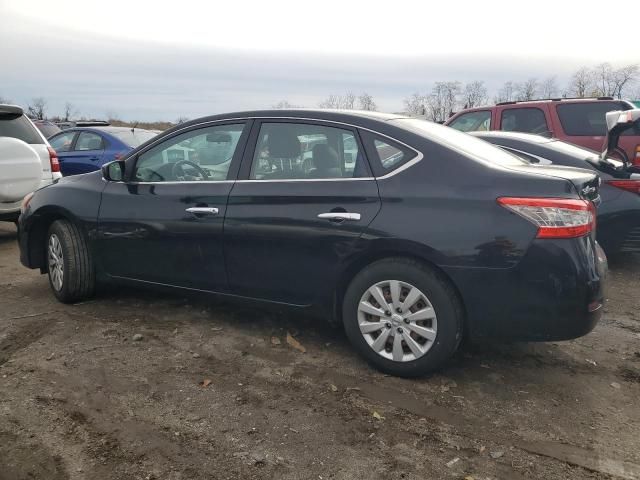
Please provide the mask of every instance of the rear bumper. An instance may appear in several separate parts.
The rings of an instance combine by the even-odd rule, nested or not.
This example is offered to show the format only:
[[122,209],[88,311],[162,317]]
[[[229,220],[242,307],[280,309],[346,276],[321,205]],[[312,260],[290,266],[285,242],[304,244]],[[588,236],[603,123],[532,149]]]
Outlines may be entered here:
[[509,269],[453,269],[447,270],[460,290],[467,311],[468,327],[472,337],[491,337],[527,341],[544,341],[572,339],[585,335],[593,329],[601,317],[603,308],[607,266],[606,258],[603,251],[590,236],[576,239],[550,240],[535,240],[517,266]]

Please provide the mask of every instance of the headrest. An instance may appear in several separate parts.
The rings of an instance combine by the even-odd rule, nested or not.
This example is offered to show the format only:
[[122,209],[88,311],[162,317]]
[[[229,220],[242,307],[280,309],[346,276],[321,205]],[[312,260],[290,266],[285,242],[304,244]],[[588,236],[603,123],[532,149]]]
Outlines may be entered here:
[[301,152],[301,145],[299,140],[294,131],[288,128],[277,128],[269,131],[267,140],[269,151],[269,156],[272,158],[296,158],[300,156]]
[[333,168],[339,167],[339,160],[337,152],[331,147],[327,144],[318,144],[313,147],[312,152],[312,157],[314,165],[317,169],[322,170],[327,170]]

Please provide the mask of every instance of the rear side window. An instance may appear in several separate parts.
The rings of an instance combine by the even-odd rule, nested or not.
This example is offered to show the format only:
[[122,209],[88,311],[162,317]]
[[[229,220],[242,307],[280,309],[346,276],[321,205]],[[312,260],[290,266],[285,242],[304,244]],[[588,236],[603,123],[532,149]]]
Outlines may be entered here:
[[90,132],[81,132],[78,137],[75,146],[74,150],[78,151],[101,150],[104,148],[103,144],[103,140],[101,136],[97,134]]
[[[557,112],[563,129],[567,135],[574,136],[604,136],[607,132],[605,116],[607,112],[617,110],[628,110],[629,106],[620,102],[593,102],[565,104],[557,105]],[[622,135],[639,135],[637,127],[635,134],[633,128]]]
[[544,112],[538,108],[526,107],[528,108],[516,108],[503,110],[501,117],[501,130],[506,131],[523,132],[537,134],[544,134],[550,131],[546,121]]
[[417,156],[416,152],[386,137],[383,137],[368,131],[363,131],[362,135],[368,155],[370,158],[372,168],[376,176],[382,176],[394,170]]
[[491,111],[476,111],[460,115],[450,124],[448,126],[464,132],[475,131],[486,131],[490,130],[491,115]]
[[24,115],[0,115],[0,136],[11,137],[21,140],[28,144],[44,144],[44,141],[36,129]]

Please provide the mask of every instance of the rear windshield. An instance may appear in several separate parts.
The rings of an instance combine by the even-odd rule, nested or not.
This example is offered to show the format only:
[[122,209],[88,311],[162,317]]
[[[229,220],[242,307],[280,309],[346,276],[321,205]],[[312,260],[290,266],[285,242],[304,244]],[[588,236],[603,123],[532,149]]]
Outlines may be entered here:
[[117,138],[130,147],[134,148],[149,140],[153,138],[158,134],[145,130],[135,130],[135,128],[133,132],[129,131],[110,131],[109,133]]
[[44,144],[44,141],[30,121],[23,115],[7,114],[0,114],[0,136],[11,137],[21,140],[28,144]]
[[36,126],[42,133],[46,138],[49,138],[57,133],[61,131],[61,129],[55,125],[53,124],[36,124]]
[[[626,102],[615,102],[595,101],[593,102],[559,104],[557,108],[558,115],[563,128],[566,134],[572,136],[604,136],[607,132],[605,116],[607,112],[617,110],[627,110],[631,108]],[[640,134],[631,132],[625,132],[626,135]]]
[[422,119],[403,119],[393,120],[395,122],[411,131],[428,139],[459,151],[469,156],[488,163],[504,166],[514,166],[529,163],[483,140],[478,139],[473,136],[454,129],[423,120]]

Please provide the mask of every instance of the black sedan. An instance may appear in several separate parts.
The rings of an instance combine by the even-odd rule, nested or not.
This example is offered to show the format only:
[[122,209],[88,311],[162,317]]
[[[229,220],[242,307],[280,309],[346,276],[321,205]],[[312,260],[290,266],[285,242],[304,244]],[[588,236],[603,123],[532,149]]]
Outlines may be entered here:
[[602,203],[598,206],[597,223],[597,238],[608,256],[628,252],[640,253],[640,174],[633,173],[623,167],[622,163],[613,159],[602,160],[596,152],[552,138],[522,133],[504,132],[497,131],[493,132],[476,132],[472,134],[519,156],[534,164],[547,165],[559,165],[591,169],[599,174],[602,180],[600,192]]
[[457,348],[464,332],[472,337],[487,336],[527,340],[560,340],[584,335],[594,327],[602,311],[605,260],[594,239],[594,203],[598,195],[598,176],[586,170],[532,165],[481,140],[440,125],[395,115],[304,110],[248,112],[213,116],[181,124],[133,150],[122,160],[105,165],[102,171],[64,179],[25,198],[19,231],[22,264],[48,274],[53,293],[61,302],[76,302],[92,294],[98,280],[168,287],[307,309],[322,318],[343,322],[347,335],[360,354],[381,370],[401,376],[416,376],[441,366]]

